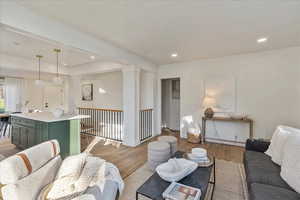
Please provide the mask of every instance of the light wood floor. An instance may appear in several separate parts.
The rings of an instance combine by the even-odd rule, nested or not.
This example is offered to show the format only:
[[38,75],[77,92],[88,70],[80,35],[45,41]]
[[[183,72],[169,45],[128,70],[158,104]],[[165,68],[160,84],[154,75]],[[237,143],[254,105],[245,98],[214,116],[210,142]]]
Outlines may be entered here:
[[[136,147],[127,147],[123,145],[119,145],[119,146],[115,143],[111,143],[102,141],[97,143],[90,152],[91,153],[96,156],[98,156],[116,165],[119,169],[122,177],[125,178],[135,171],[137,169],[143,165],[147,160],[147,146],[149,142],[157,139],[156,137],[151,139]],[[178,139],[178,149],[185,152],[190,151],[195,147],[202,147],[207,149],[209,154],[214,156],[218,159],[224,160],[241,163],[243,158],[244,148],[240,147],[220,144],[207,143],[202,145],[203,144],[194,144],[188,143],[186,139],[179,138],[179,133],[172,133],[164,132],[163,135],[175,135]]]

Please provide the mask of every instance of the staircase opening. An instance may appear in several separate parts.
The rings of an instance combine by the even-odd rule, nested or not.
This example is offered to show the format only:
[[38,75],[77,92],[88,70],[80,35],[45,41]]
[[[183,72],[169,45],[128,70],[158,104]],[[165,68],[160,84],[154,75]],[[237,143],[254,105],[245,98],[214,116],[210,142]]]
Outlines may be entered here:
[[175,131],[179,131],[180,129],[180,78],[173,78],[171,79],[162,79],[162,84],[161,82],[162,87],[161,92],[162,103],[161,114],[162,123],[161,125],[162,129]]

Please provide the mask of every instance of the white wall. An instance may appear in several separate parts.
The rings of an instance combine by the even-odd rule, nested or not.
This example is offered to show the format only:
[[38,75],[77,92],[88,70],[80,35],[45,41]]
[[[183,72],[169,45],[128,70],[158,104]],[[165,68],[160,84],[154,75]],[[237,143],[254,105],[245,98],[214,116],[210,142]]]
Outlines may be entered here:
[[[237,97],[236,104],[237,112],[246,112],[254,121],[254,138],[270,138],[276,126],[280,124],[284,124],[300,128],[300,50],[300,46],[291,48],[234,56],[212,59],[201,60],[190,62],[166,65],[160,67],[158,73],[159,79],[166,78],[180,77],[181,83],[181,133],[183,137],[185,135],[188,122],[199,123],[203,112],[201,106],[203,94],[203,80],[236,78],[237,85],[236,87]],[[232,140],[237,136],[237,141],[244,141],[248,136],[248,126],[241,124],[216,122],[215,124],[208,124],[208,137],[218,138]],[[158,105],[161,105],[160,98],[161,87],[158,91]],[[156,116],[159,118],[158,122],[160,125],[160,113]],[[158,83],[160,86],[160,79]]]
[[[46,110],[50,111],[54,109],[59,107],[64,108],[67,113],[67,109],[68,105],[67,104],[65,90],[64,85],[61,86],[57,85],[47,85],[43,87],[38,86],[35,84],[35,80],[25,78],[24,81],[24,89],[25,91],[23,101],[29,101],[29,103],[27,106],[28,109],[37,109],[46,111]],[[45,108],[45,103],[48,103],[48,108]]]
[[141,69],[140,76],[140,109],[153,109],[154,107],[154,97],[153,99],[154,91],[154,85],[155,81],[154,78],[154,74],[155,73],[142,70]]
[[[49,84],[43,87],[38,86],[34,83],[38,76],[37,72],[33,72],[14,69],[10,69],[5,67],[2,68],[0,65],[0,77],[14,77],[24,79],[24,82],[22,96],[22,104],[24,105],[26,101],[30,101],[27,107],[29,109],[36,109],[45,110],[44,103],[48,101],[50,104],[48,110],[51,110],[59,106],[60,107],[64,108],[67,113],[68,109],[68,100],[67,102],[68,95],[68,91],[67,86],[68,88],[67,76],[61,76],[65,80],[62,86],[53,85]],[[52,79],[53,79],[54,75],[49,73],[41,73],[41,79],[51,83]],[[52,101],[52,106],[50,105]]]
[[[77,99],[78,103],[79,106],[84,107],[98,108],[111,109],[115,109],[122,110],[123,108],[123,89],[122,84],[123,86],[123,80],[122,73],[123,72],[120,71],[116,72],[112,72],[93,75],[86,75],[81,77],[80,85],[81,84],[85,84],[92,83],[93,85],[93,101],[82,101],[81,98],[81,88],[79,88],[75,91],[70,91],[70,95],[72,98],[73,93],[80,93],[76,95],[75,95]],[[106,91],[105,95],[101,93],[99,91],[100,88]]]

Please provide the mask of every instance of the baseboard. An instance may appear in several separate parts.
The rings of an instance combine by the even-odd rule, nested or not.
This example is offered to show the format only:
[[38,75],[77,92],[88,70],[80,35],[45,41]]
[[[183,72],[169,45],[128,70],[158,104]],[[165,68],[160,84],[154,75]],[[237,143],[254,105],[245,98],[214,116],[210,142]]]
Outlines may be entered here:
[[245,147],[245,143],[243,142],[239,142],[227,140],[220,139],[208,138],[206,137],[205,141],[215,143],[225,144],[237,146]]

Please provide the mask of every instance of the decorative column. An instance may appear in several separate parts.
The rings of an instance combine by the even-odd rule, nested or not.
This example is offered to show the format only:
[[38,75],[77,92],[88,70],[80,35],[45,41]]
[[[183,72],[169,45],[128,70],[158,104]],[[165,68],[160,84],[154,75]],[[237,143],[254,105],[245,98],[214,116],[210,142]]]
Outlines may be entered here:
[[80,106],[81,96],[81,81],[80,83],[81,77],[79,76],[70,76],[68,80],[68,89],[65,91],[68,91],[67,95],[68,103],[68,109],[70,113],[77,113],[77,107]]
[[132,146],[132,147],[136,146],[140,143],[139,138],[139,124],[140,102],[140,69],[134,66],[127,66],[122,69],[123,75],[123,107],[124,117],[123,140],[123,144],[128,146]]

